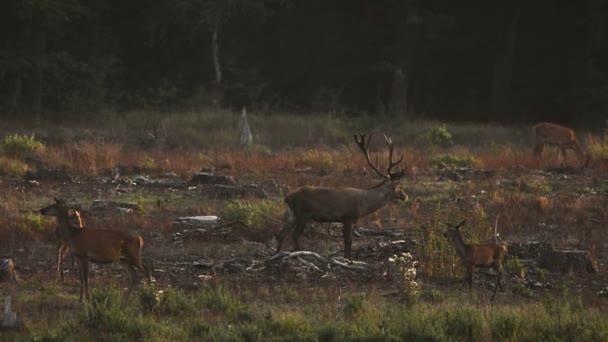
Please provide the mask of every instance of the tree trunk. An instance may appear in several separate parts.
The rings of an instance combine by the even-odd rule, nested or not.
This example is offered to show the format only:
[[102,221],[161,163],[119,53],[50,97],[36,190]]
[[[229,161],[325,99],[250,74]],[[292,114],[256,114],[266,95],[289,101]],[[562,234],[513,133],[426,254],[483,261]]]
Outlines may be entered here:
[[389,108],[389,112],[393,115],[402,118],[408,118],[408,101],[407,101],[409,81],[407,75],[407,71],[402,67],[395,67],[392,85],[391,90],[391,96]]
[[491,105],[491,112],[494,118],[500,117],[511,114],[511,89],[513,66],[513,59],[515,44],[517,36],[519,18],[520,12],[519,7],[517,7],[511,21],[507,32],[507,36],[503,50],[499,51],[496,61],[494,65],[492,84]]

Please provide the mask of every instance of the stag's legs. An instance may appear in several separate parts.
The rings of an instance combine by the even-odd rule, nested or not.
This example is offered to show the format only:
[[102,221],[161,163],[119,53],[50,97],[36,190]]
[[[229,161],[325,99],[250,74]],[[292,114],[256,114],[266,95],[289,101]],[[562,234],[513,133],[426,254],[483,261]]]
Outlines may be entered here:
[[292,235],[292,239],[294,246],[294,250],[301,250],[299,243],[299,238],[308,224],[309,222],[309,218],[302,218],[296,220],[296,228],[293,230]]
[[283,227],[280,231],[275,237],[277,241],[277,253],[281,252],[281,247],[284,239],[294,226],[296,222],[295,216],[293,214],[289,208],[285,211],[284,217],[285,223]]
[[537,142],[534,148],[534,155],[538,162],[540,163],[542,156],[545,144],[541,142]]
[[351,257],[352,235],[352,223],[348,222],[344,222],[343,225],[344,248],[345,258],[352,261]]

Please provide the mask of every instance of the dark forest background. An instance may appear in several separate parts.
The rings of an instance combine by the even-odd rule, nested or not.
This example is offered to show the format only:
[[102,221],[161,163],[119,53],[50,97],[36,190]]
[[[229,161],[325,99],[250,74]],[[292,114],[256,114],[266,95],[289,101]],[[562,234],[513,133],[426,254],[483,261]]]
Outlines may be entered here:
[[328,111],[349,115],[392,115],[410,119],[425,119],[510,122],[554,121],[579,127],[603,127],[608,107],[608,0],[465,1],[439,0],[118,0],[4,0],[0,2],[0,113],[5,117],[82,117],[104,111],[147,110],[172,111],[217,108],[303,112]]

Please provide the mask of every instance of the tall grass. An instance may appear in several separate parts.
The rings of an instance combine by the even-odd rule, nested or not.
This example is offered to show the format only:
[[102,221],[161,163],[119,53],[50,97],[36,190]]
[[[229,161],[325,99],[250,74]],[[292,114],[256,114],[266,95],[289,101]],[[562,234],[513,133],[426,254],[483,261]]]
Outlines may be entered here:
[[[326,307],[327,313],[315,309],[315,302],[308,302],[299,307],[270,305],[258,301],[255,306],[249,306],[226,287],[204,287],[201,292],[189,294],[173,292],[163,304],[162,293],[155,310],[148,311],[134,301],[124,302],[121,290],[115,288],[95,289],[87,306],[72,309],[79,312],[74,319],[63,319],[52,327],[41,330],[31,323],[27,335],[32,340],[77,340],[88,339],[121,341],[134,340],[156,341],[219,340],[252,341],[280,340],[342,341],[346,340],[411,341],[427,340],[431,341],[456,340],[535,341],[540,340],[563,341],[581,340],[590,341],[605,341],[608,337],[608,323],[601,312],[592,308],[583,309],[579,304],[563,300],[548,300],[543,303],[493,306],[468,304],[459,299],[450,299],[439,304],[419,303],[414,306],[408,306],[377,295],[356,294],[346,299],[343,306]],[[326,301],[332,302],[336,299],[327,297]]]

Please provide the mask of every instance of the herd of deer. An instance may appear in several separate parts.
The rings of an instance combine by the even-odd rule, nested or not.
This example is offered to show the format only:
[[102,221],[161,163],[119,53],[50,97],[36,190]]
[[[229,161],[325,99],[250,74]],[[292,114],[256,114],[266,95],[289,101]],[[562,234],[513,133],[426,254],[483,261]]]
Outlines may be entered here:
[[[295,250],[300,250],[298,239],[311,221],[324,222],[337,222],[343,224],[344,258],[351,260],[352,233],[353,225],[359,219],[382,208],[388,203],[394,201],[405,201],[409,198],[400,188],[399,181],[405,174],[405,168],[401,167],[399,171],[394,172],[394,168],[402,163],[404,155],[397,160],[393,160],[394,146],[390,138],[384,135],[389,150],[388,167],[384,173],[370,160],[369,149],[372,136],[355,135],[355,141],[363,153],[370,168],[384,180],[370,189],[303,186],[285,196],[287,206],[284,226],[276,236],[278,254],[281,250],[283,241],[290,232]],[[41,215],[57,217],[56,235],[59,243],[57,266],[57,278],[63,280],[63,258],[69,248],[72,256],[78,263],[80,276],[80,301],[88,300],[88,284],[89,262],[104,263],[122,262],[128,270],[130,284],[127,296],[131,293],[136,283],[136,267],[152,282],[152,272],[142,263],[141,252],[144,242],[141,236],[122,231],[101,229],[87,229],[83,226],[79,210],[68,206],[64,200],[55,198],[55,203],[40,210]],[[497,272],[497,281],[492,298],[493,300],[501,281],[503,270],[502,265],[507,253],[506,245],[497,243],[479,244],[467,244],[463,241],[459,229],[466,223],[463,221],[457,225],[448,224],[448,228],[444,236],[452,242],[456,251],[467,270],[467,282],[472,289],[472,278],[476,267],[491,267]],[[556,145],[565,160],[567,149],[573,149],[579,158],[589,158],[583,151],[571,129],[551,123],[541,123],[534,126],[536,141],[533,154],[540,160],[545,145]],[[80,223],[76,226],[69,221],[74,215]]]

